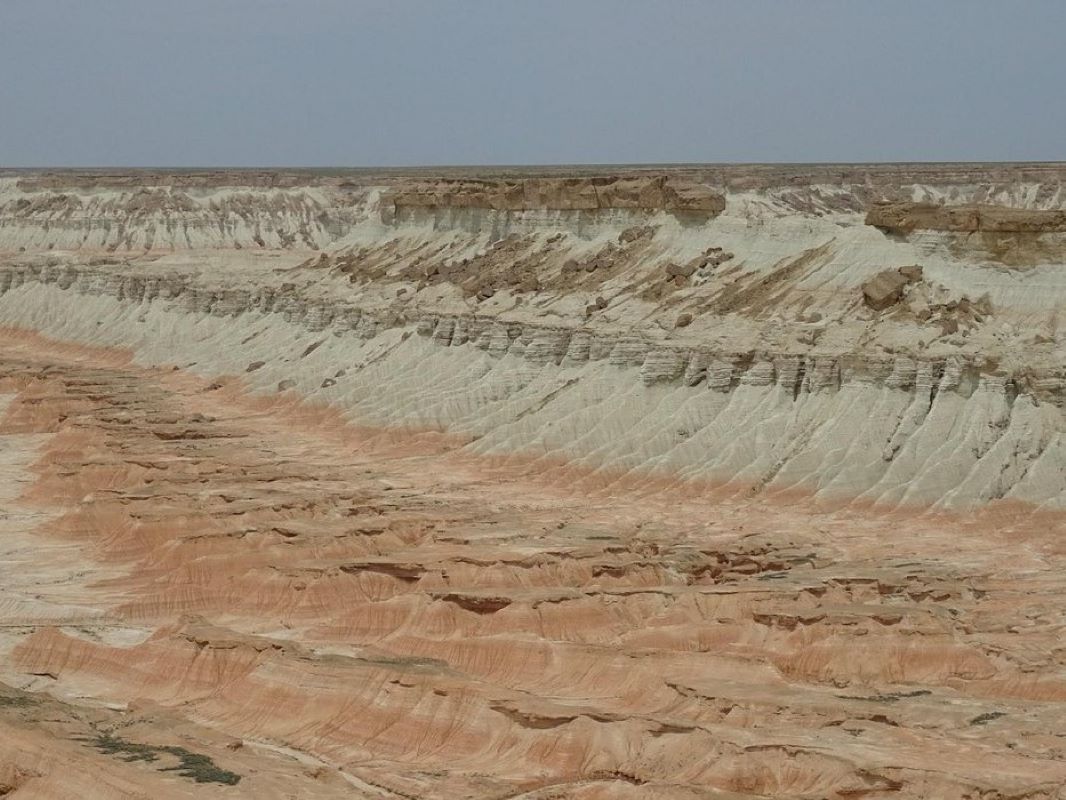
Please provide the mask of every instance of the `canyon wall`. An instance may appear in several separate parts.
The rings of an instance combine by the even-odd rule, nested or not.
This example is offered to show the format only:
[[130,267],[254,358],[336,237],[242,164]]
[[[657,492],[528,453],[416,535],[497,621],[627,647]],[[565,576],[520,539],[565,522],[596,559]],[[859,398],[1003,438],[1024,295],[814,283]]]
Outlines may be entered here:
[[[204,374],[235,374],[259,392],[289,391],[337,407],[359,424],[439,430],[457,436],[470,451],[566,462],[638,480],[688,480],[729,493],[806,491],[827,502],[966,508],[1004,499],[1052,509],[1066,503],[1066,358],[1058,326],[1065,245],[1056,228],[1065,201],[1059,174],[1050,168],[1033,184],[1004,181],[1003,171],[957,175],[938,185],[918,167],[908,176],[889,169],[844,174],[833,184],[800,185],[781,176],[747,192],[733,189],[737,175],[713,185],[699,173],[577,177],[304,176],[215,175],[118,177],[85,175],[8,177],[0,193],[0,323],[78,342],[127,347],[145,364],[188,363]],[[912,270],[873,303],[878,277]],[[1022,237],[1006,244],[981,239],[985,231]]]

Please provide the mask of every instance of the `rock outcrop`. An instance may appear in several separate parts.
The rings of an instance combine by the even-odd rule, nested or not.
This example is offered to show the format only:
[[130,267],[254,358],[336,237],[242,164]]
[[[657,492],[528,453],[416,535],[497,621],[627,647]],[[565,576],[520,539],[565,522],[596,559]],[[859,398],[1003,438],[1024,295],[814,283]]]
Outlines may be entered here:
[[874,203],[866,213],[866,224],[891,232],[904,234],[919,230],[971,233],[981,232],[998,233],[1066,233],[1066,210],[1018,208],[986,205],[956,205],[898,201]]
[[345,236],[364,215],[362,191],[335,187],[301,186],[270,186],[256,180],[251,186],[220,179],[213,183],[185,180],[163,185],[160,175],[140,185],[137,178],[76,178],[59,187],[55,176],[44,176],[36,178],[0,179],[0,250],[83,250],[93,252],[214,249],[267,249],[318,250]]
[[593,211],[617,209],[682,213],[712,217],[725,209],[725,200],[723,195],[695,182],[660,176],[620,177],[609,176],[589,178],[531,178],[512,180],[481,180],[463,179],[429,182],[396,188],[386,194],[385,203],[395,208],[470,208],[512,211],[541,210]]
[[906,287],[922,278],[923,270],[919,265],[881,271],[869,280],[863,283],[861,288],[866,305],[877,311],[882,311],[898,303],[902,298]]

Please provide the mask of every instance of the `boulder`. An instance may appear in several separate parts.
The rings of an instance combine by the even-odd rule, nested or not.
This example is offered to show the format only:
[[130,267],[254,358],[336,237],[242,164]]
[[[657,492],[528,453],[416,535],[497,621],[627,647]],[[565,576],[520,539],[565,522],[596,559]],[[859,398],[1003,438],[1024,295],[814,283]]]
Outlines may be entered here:
[[686,278],[690,277],[695,273],[696,269],[695,265],[691,264],[680,265],[671,263],[666,266],[666,274],[672,277],[681,277]]
[[867,306],[877,311],[882,311],[896,304],[902,299],[905,289],[908,285],[921,279],[922,269],[919,265],[885,270],[862,284],[862,289],[864,301]]

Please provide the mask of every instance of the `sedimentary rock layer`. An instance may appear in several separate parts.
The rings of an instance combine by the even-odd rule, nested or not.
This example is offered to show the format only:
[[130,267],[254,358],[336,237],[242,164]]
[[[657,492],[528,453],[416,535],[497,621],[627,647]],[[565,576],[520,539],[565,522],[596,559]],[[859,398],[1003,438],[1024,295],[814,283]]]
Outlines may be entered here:
[[101,252],[185,248],[297,248],[302,249],[323,247],[347,233],[359,217],[363,198],[359,190],[317,186],[277,187],[255,185],[223,186],[164,184],[149,180],[145,185],[132,180],[85,184],[76,180],[56,189],[53,180],[0,178],[0,238],[3,247],[21,251],[78,249]]
[[1006,373],[1002,366],[959,356],[928,358],[854,353],[835,356],[760,350],[738,352],[577,327],[501,321],[490,315],[425,314],[412,318],[404,311],[360,308],[357,304],[307,299],[295,287],[230,289],[174,275],[145,278],[103,268],[45,267],[0,271],[0,321],[69,340],[134,348],[143,364],[184,365],[205,375],[235,374],[260,391],[289,389],[342,410],[357,424],[435,429],[467,439],[469,451],[490,454],[517,453],[660,480],[698,480],[736,492],[808,491],[832,504],[971,508],[1003,499],[1021,501],[1035,508],[1061,508],[1066,497],[1066,447],[1061,430],[1066,378],[1062,369],[1025,368]]
[[950,231],[968,233],[984,232],[1001,233],[1053,233],[1066,232],[1066,210],[999,207],[986,205],[951,205],[927,203],[901,202],[876,202],[867,213],[866,223],[888,231],[906,233],[916,230]]
[[1002,515],[979,522],[944,516],[906,520],[815,512],[798,496],[787,507],[715,500],[686,491],[606,482],[585,470],[492,464],[457,451],[446,438],[346,428],[334,414],[242,394],[236,381],[196,380],[179,371],[138,369],[122,353],[72,347],[5,332],[0,377],[6,407],[0,430],[8,486],[22,487],[5,502],[5,566],[1,603],[4,654],[0,708],[0,774],[29,796],[61,796],[72,787],[68,757],[82,775],[78,795],[88,797],[162,796],[504,798],[889,797],[1058,796],[1066,771],[1055,741],[1065,689],[1052,648],[1062,586],[1060,529]]
[[396,208],[412,207],[427,208],[481,208],[499,210],[583,210],[632,209],[689,213],[705,216],[720,213],[725,207],[725,197],[704,185],[661,176],[624,178],[608,176],[596,178],[534,178],[511,180],[483,180],[459,179],[401,186],[388,194],[384,201]]

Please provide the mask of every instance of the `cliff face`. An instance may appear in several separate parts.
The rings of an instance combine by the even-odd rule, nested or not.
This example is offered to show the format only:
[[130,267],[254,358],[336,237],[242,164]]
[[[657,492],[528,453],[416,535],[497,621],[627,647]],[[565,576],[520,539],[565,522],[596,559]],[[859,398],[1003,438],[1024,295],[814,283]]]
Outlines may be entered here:
[[461,179],[422,183],[397,188],[386,197],[385,202],[398,209],[406,207],[429,208],[478,208],[513,211],[532,210],[570,210],[593,211],[609,209],[637,209],[650,212],[661,211],[692,214],[706,217],[718,214],[725,208],[725,198],[702,184],[660,176],[624,178],[609,176],[594,178],[535,178],[511,180],[479,180]]
[[252,180],[250,185],[220,185],[187,179],[164,185],[160,176],[145,176],[143,185],[127,175],[123,180],[85,177],[64,182],[57,175],[32,178],[0,178],[0,248],[24,252],[56,249],[113,252],[188,249],[318,249],[342,237],[363,215],[361,194],[329,186],[269,187]]
[[[953,232],[1054,226],[1063,210],[964,204],[990,192],[980,184],[925,185],[919,174],[891,191],[955,197],[956,206],[867,201],[871,192],[889,193],[884,182],[798,187],[791,182],[726,196],[692,176],[413,178],[308,179],[306,186],[235,186],[235,175],[134,188],[114,178],[70,179],[68,187],[25,177],[7,185],[0,242],[9,249],[0,268],[0,321],[76,340],[133,347],[142,358],[195,361],[198,371],[242,374],[250,362],[264,365],[245,379],[263,391],[291,382],[303,396],[337,405],[358,420],[380,425],[421,426],[479,439],[470,449],[540,454],[611,470],[667,474],[759,491],[803,489],[835,502],[970,506],[1005,498],[1058,507],[1066,501],[1062,431],[1066,368],[1057,322],[1063,291],[1052,244],[1021,271],[995,257],[961,250]],[[233,342],[227,331],[272,324],[306,346],[330,333],[313,360],[280,359],[271,338]],[[181,330],[205,332],[204,315],[232,321],[217,329],[217,355],[183,350]],[[618,402],[634,412],[621,428],[586,408],[592,395],[603,410]],[[406,376],[411,359],[425,359],[427,373],[453,376],[426,386]],[[167,320],[170,342],[162,349],[153,342],[140,318]],[[870,300],[878,279],[906,272],[908,276],[875,303]],[[99,330],[87,299],[99,297],[100,311],[127,321]],[[1060,194],[1050,183],[1028,194],[1046,207]],[[923,233],[914,240],[886,237],[877,227]],[[332,378],[331,356],[342,360],[346,376]],[[368,402],[362,386],[394,395]],[[383,354],[363,366],[360,354],[379,350]]]
[[803,489],[835,505],[856,502],[890,508],[935,505],[963,509],[1006,498],[1059,508],[1066,497],[1066,445],[1061,436],[1066,370],[1052,367],[1006,370],[985,360],[955,357],[918,359],[884,354],[801,354],[755,348],[738,352],[642,335],[501,319],[488,315],[415,314],[403,306],[376,308],[303,296],[293,283],[238,290],[176,274],[136,277],[97,268],[46,267],[0,272],[0,307],[5,323],[63,339],[115,347],[133,347],[147,364],[186,363],[202,374],[236,374],[263,392],[291,389],[304,397],[340,407],[361,423],[384,427],[437,429],[475,440],[466,447],[474,453],[520,453],[591,464],[605,472],[628,472],[634,480],[689,479],[735,494]]
[[969,233],[983,232],[1000,233],[1024,233],[1033,234],[1066,232],[1066,211],[1059,209],[1037,209],[1000,207],[984,205],[950,205],[915,202],[884,201],[873,204],[867,214],[865,223],[890,232],[908,233],[917,230],[945,231]]

